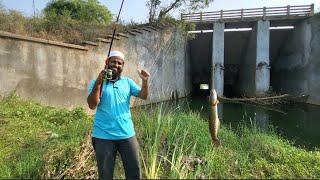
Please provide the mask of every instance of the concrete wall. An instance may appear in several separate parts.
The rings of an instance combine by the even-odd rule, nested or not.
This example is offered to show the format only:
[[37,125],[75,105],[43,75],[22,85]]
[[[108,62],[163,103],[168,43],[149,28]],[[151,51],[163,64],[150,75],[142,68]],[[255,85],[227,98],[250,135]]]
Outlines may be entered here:
[[256,40],[256,28],[253,28],[250,35],[248,42],[245,49],[244,50],[244,54],[242,59],[241,60],[239,70],[239,79],[237,83],[237,91],[238,95],[243,96],[247,96],[253,94],[254,94],[255,86],[255,75],[256,45],[257,41]]
[[[72,108],[80,106],[88,109],[86,104],[87,90],[87,86],[90,79],[95,79],[104,66],[104,62],[109,47],[108,43],[99,42],[98,46],[88,45],[85,47],[20,36],[4,32],[0,32],[0,96],[6,96],[15,91],[24,98],[32,99],[44,104],[54,106]],[[150,84],[150,95],[149,100],[143,103],[156,102],[170,99],[173,91],[177,97],[187,96],[191,90],[188,56],[186,52],[187,44],[185,38],[179,30],[174,29],[170,29],[165,31],[158,31],[146,32],[115,41],[113,48],[124,52],[127,59],[125,65],[123,74],[132,78],[141,86],[141,81],[135,70],[139,67],[143,67],[150,71],[151,75]],[[135,100],[133,103],[142,103]]]
[[273,71],[272,75],[273,83],[273,88],[277,91],[284,93],[289,93],[299,95],[305,94],[310,96],[306,102],[314,104],[320,104],[320,94],[319,96],[320,88],[320,20],[320,15],[318,14],[296,25],[294,31],[290,36],[279,56],[279,57],[272,65]]
[[230,97],[241,96],[236,88],[239,80],[239,69],[241,60],[244,58],[251,31],[237,31],[235,32],[225,32],[225,60],[224,65],[225,69],[224,70],[224,94],[226,97]]

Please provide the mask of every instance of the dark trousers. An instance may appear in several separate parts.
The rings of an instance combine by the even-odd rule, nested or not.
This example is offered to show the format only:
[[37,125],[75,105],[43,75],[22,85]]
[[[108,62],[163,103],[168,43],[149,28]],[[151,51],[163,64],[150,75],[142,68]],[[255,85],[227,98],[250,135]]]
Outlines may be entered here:
[[93,136],[92,141],[93,147],[95,151],[98,170],[99,179],[108,180],[113,178],[114,167],[115,163],[115,159],[118,151],[120,154],[125,172],[126,179],[141,179],[141,175],[139,159],[139,145],[136,136],[127,139],[119,140],[109,140],[94,138]]

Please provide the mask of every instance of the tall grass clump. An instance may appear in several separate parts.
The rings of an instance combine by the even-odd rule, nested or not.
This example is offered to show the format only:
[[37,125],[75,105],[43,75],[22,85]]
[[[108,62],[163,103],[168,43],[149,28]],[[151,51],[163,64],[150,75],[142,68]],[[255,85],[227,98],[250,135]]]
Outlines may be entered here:
[[168,111],[166,113],[166,107],[160,105],[160,107],[154,110],[148,112],[141,109],[134,112],[136,121],[137,130],[141,148],[141,156],[145,179],[146,178],[154,179],[155,178],[192,178],[190,173],[188,173],[191,168],[187,161],[195,155],[195,149],[198,139],[194,137],[193,141],[188,141],[187,138],[190,138],[191,134],[189,131],[192,126],[191,122],[183,122],[183,120],[189,121],[182,118],[180,122],[175,113]]
[[198,112],[187,111],[177,108],[168,110],[168,106],[161,105],[152,109],[144,108],[139,108],[133,112],[138,136],[140,141],[143,170],[143,174],[145,178],[234,178],[320,178],[320,151],[309,151],[296,147],[290,142],[277,135],[274,130],[263,131],[257,128],[255,124],[241,123],[237,130],[233,130],[223,125],[219,132],[219,136],[222,141],[222,147],[214,148],[211,143],[207,119],[202,118]]

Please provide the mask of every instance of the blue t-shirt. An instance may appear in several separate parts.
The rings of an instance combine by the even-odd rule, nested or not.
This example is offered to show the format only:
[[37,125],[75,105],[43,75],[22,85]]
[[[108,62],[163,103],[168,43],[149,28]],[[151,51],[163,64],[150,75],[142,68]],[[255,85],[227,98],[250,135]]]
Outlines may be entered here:
[[[102,95],[100,102],[97,107],[97,108],[94,120],[92,136],[98,138],[102,139],[115,140],[126,139],[131,137],[135,135],[135,133],[130,110],[130,97],[138,95],[141,89],[133,80],[127,77],[121,76],[120,79],[115,82],[104,82],[103,86]],[[88,89],[88,93],[90,94],[94,86],[95,80],[91,80]]]

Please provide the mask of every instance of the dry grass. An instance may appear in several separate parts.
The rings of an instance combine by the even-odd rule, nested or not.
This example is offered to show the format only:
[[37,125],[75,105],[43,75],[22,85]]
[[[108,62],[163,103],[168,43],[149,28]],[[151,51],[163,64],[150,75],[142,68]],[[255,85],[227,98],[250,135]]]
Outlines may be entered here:
[[86,136],[85,140],[82,144],[79,151],[75,153],[73,159],[74,163],[72,164],[68,167],[62,172],[58,174],[53,174],[45,176],[45,177],[49,177],[55,179],[61,179],[66,177],[74,179],[95,179],[97,176],[97,170],[94,159],[94,151],[91,144],[91,132],[89,132]]
[[[8,11],[0,8],[0,30],[22,35],[33,37],[41,38],[51,40],[76,44],[82,44],[83,40],[95,41],[96,38],[105,38],[109,35],[112,34],[113,28],[111,25],[87,24],[68,18],[49,18],[40,16],[38,17],[33,17],[29,18],[22,15],[22,13],[17,11],[11,10]],[[119,25],[117,32],[123,31],[127,28],[123,25]]]
[[[95,24],[90,24],[75,20],[68,17],[58,17],[54,16],[50,17],[45,17],[41,14],[34,17],[25,17],[21,12],[13,10],[7,10],[1,7],[0,3],[0,31],[4,31],[26,36],[39,38],[56,41],[64,42],[74,44],[79,44],[81,45],[84,40],[89,41],[96,41],[96,38],[107,38],[107,36],[112,34],[114,26],[111,24],[107,25]],[[133,22],[126,24],[118,23],[117,28],[117,32],[121,32],[124,33],[129,30],[135,28],[141,27],[145,25],[150,25],[156,27],[161,26],[165,24],[181,28],[181,29],[185,30],[187,36],[187,31],[194,29],[194,24],[186,24],[180,21],[176,20],[172,18],[166,18],[161,21],[155,23],[149,24],[141,24]]]

